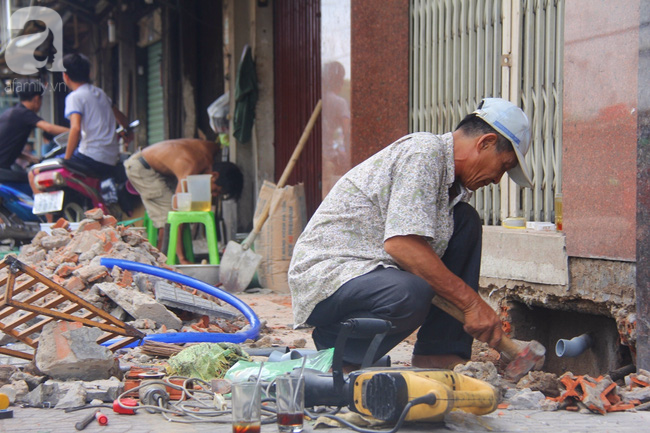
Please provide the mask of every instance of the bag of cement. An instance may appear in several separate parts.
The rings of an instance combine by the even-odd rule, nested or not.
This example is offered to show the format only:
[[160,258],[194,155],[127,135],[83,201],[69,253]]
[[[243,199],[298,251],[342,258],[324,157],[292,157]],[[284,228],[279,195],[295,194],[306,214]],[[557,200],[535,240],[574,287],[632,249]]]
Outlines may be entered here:
[[240,360],[250,360],[250,358],[238,345],[231,343],[201,343],[188,347],[170,358],[168,362],[167,374],[193,378],[199,378],[205,381],[209,381],[214,378],[223,378],[227,371]]
[[[262,367],[261,376],[261,380],[270,381],[279,376],[290,372],[293,370],[302,366],[303,358],[299,358],[290,360],[275,362],[265,362]],[[248,381],[250,377],[257,376],[260,371],[260,363],[240,360],[227,371],[225,379],[235,382],[243,382]],[[332,365],[334,348],[321,350],[313,354],[306,356],[305,368],[317,370],[324,373],[328,372]]]

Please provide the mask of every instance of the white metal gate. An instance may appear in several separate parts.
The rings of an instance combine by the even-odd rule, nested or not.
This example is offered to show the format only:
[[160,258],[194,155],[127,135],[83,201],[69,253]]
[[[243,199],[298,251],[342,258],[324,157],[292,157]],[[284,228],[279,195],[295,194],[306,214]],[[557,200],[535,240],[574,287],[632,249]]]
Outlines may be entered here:
[[553,221],[554,193],[561,191],[563,17],[564,13],[564,0],[411,0],[410,107],[410,131],[427,131],[442,133],[453,130],[463,117],[476,107],[481,98],[488,96],[499,96],[512,101],[523,108],[530,120],[532,128],[532,145],[526,158],[533,175],[534,190],[522,189],[505,178],[500,184],[482,188],[474,194],[473,202],[485,224],[498,224],[507,216],[524,216],[527,220]]

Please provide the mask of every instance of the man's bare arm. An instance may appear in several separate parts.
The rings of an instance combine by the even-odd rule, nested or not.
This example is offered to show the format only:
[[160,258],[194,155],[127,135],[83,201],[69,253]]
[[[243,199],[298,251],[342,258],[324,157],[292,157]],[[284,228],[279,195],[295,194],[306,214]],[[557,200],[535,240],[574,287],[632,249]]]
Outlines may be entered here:
[[430,284],[436,293],[454,304],[464,312],[466,324],[464,328],[470,335],[495,347],[503,335],[500,322],[494,310],[470,287],[460,278],[450,271],[423,237],[415,235],[393,237],[385,241],[384,246],[387,253],[391,255],[401,268],[421,277]]
[[43,120],[40,121],[36,123],[36,127],[50,134],[54,135],[58,135],[69,131],[69,128],[53,124],[50,123]]
[[65,159],[69,159],[71,158],[79,143],[81,136],[81,114],[77,113],[70,114],[70,124],[71,124],[65,156]]

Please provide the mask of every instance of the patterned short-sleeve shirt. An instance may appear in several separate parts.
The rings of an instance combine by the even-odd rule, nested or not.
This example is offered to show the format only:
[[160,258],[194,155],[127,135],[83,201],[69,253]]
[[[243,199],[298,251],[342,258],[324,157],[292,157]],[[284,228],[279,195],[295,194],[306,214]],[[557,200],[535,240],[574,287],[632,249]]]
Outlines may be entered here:
[[343,283],[380,267],[399,267],[384,249],[384,241],[394,236],[419,235],[425,237],[438,256],[443,256],[453,231],[453,207],[459,200],[468,200],[470,192],[461,186],[459,193],[450,204],[449,189],[455,181],[453,143],[452,134],[436,135],[429,133],[416,133],[404,137],[385,148],[351,170],[340,179],[323,201],[300,236],[294,249],[288,275],[292,298],[295,327],[305,323],[315,306],[335,292]]

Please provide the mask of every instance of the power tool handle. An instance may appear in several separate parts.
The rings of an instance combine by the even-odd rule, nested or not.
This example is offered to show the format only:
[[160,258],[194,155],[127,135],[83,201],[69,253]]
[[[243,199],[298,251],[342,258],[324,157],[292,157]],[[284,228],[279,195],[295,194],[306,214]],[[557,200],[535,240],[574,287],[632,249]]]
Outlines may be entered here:
[[100,411],[99,410],[95,410],[95,411],[87,416],[87,417],[80,421],[75,424],[75,429],[80,431],[86,428],[90,422],[91,422],[95,419],[96,413]]
[[[432,304],[436,306],[459,321],[464,324],[465,320],[463,312],[452,303],[438,295],[433,295]],[[497,348],[501,352],[505,352],[512,360],[520,353],[520,347],[508,337],[504,335],[500,341]]]

